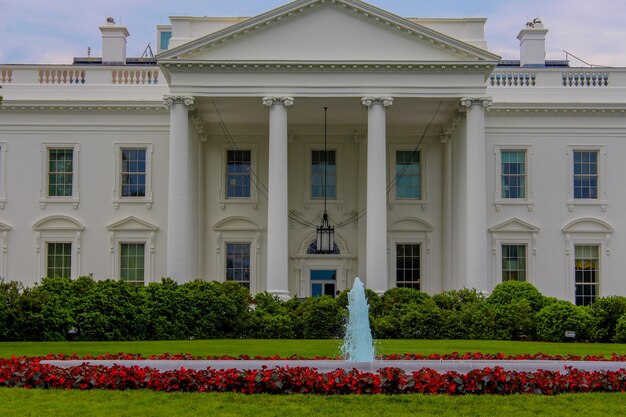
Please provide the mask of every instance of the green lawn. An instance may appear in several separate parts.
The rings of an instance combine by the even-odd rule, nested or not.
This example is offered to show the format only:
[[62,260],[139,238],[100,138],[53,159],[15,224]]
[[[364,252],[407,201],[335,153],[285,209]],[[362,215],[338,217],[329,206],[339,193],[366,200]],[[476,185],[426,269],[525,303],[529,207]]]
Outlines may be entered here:
[[[48,391],[1,388],[0,393],[0,416],[132,416],[183,416],[206,415],[233,416],[292,416],[303,417],[317,415],[363,417],[404,416],[504,416],[569,416],[602,417],[623,415],[626,408],[626,394],[581,394],[550,397],[530,395],[501,396],[470,396],[460,397],[415,395],[393,396],[280,396],[227,394],[161,393],[146,391]],[[190,341],[125,342],[30,342],[0,343],[0,357],[27,355],[34,356],[55,353],[97,354],[123,352],[147,355],[167,352],[200,355],[242,354],[267,356],[277,354],[284,356],[295,354],[306,356],[324,355],[333,356],[338,355],[340,340],[194,340]],[[512,354],[544,352],[550,354],[626,354],[626,344],[590,344],[572,343],[564,344],[528,342],[447,340],[384,340],[377,343],[377,353],[395,353],[413,352],[426,354],[475,351]]]
[[[38,356],[50,353],[98,354],[123,352],[128,353],[140,353],[144,355],[167,353],[189,353],[202,356],[227,354],[234,355],[242,354],[268,356],[276,355],[287,356],[294,354],[310,357],[315,356],[339,356],[340,340],[249,340],[236,339],[232,340],[199,340],[130,342],[0,342],[0,357],[21,356]],[[626,344],[557,343],[465,340],[379,340],[377,344],[377,353],[405,353],[410,352],[426,354],[434,353],[473,352],[516,354],[533,353],[590,355],[595,354],[611,355],[612,352],[626,355]]]
[[624,415],[626,404],[626,394],[583,394],[549,397],[529,395],[501,396],[472,396],[460,397],[415,395],[393,396],[305,396],[301,395],[283,396],[223,394],[173,393],[160,393],[145,391],[124,392],[116,391],[48,391],[0,388],[0,416],[165,416],[252,416],[256,417],[273,416],[344,416],[348,417],[423,416],[489,416],[493,417],[530,416],[562,417],[567,416],[603,417]]

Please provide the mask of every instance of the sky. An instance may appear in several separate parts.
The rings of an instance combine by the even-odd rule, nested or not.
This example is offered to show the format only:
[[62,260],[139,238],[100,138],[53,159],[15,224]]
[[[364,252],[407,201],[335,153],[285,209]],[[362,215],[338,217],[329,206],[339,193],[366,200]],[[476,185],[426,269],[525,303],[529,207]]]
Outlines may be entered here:
[[[87,48],[91,46],[92,56],[101,56],[101,36],[98,26],[104,24],[106,17],[112,16],[118,24],[126,25],[130,33],[127,49],[128,56],[140,56],[149,42],[156,52],[156,24],[169,24],[169,16],[191,15],[196,16],[254,16],[286,3],[287,0],[29,0],[0,0],[0,63],[39,63],[70,64],[74,56],[87,56]],[[549,30],[547,37],[547,59],[565,59],[564,49],[590,64],[606,66],[626,66],[626,0],[375,0],[370,0],[371,4],[404,17],[487,17],[485,36],[490,50],[506,59],[519,59],[519,42],[515,37],[527,21],[539,16]],[[584,66],[570,57],[572,66]]]

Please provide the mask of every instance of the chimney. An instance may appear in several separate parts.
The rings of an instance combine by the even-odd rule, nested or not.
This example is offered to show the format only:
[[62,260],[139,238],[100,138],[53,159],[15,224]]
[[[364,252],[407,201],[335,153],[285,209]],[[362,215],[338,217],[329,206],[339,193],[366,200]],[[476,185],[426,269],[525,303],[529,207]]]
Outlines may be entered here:
[[130,34],[125,26],[116,25],[113,17],[108,17],[105,25],[99,27],[102,34],[102,64],[117,64],[126,65],[126,39]]
[[545,66],[545,41],[548,30],[544,26],[542,22],[538,17],[533,20],[528,22],[525,27],[519,33],[517,37],[520,41],[520,66],[525,67],[541,67]]

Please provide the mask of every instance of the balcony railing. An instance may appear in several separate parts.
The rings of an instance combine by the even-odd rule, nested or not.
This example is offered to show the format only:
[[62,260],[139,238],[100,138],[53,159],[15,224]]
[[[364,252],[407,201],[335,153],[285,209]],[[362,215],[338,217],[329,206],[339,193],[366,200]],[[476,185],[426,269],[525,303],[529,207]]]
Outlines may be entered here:
[[69,66],[15,65],[0,66],[0,84],[28,84],[73,86],[90,85],[157,85],[162,77],[158,67],[134,66],[115,67],[107,66]]
[[616,75],[620,78],[624,78],[625,69],[585,69],[575,68],[563,70],[556,68],[550,68],[548,69],[525,70],[515,69],[496,69],[491,75],[488,81],[488,87],[495,87],[527,88],[540,87],[592,88],[604,88],[609,86],[609,81],[612,75]]

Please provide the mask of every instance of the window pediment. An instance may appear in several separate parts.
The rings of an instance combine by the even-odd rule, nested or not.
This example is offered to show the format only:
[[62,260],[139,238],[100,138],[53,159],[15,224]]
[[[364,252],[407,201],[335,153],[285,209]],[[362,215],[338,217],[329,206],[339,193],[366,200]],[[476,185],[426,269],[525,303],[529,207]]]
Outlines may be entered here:
[[37,231],[46,230],[74,230],[79,231],[84,230],[85,227],[79,221],[68,216],[62,215],[52,215],[44,218],[40,220],[33,225],[33,229]]
[[263,230],[263,228],[249,219],[245,217],[237,216],[233,216],[224,219],[216,223],[213,227],[214,230],[219,231],[259,231]]
[[422,220],[416,218],[407,217],[398,220],[390,224],[387,231],[394,232],[421,231],[424,232],[432,232],[433,228],[430,224]]
[[564,226],[562,230],[565,233],[601,233],[608,234],[614,231],[613,227],[607,223],[601,220],[593,218],[582,218],[573,221]]
[[130,216],[115,222],[107,226],[107,230],[114,231],[155,231],[159,229],[157,226],[146,221],[138,218],[134,216]]
[[518,218],[513,218],[506,221],[490,228],[489,227],[489,231],[493,233],[511,232],[526,233],[536,233],[540,231],[540,228],[530,223],[524,221]]

